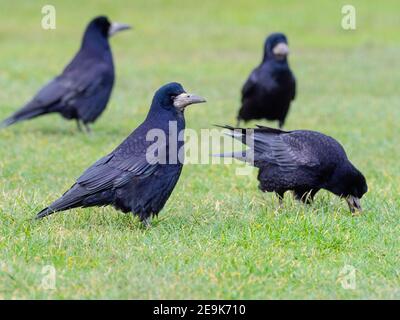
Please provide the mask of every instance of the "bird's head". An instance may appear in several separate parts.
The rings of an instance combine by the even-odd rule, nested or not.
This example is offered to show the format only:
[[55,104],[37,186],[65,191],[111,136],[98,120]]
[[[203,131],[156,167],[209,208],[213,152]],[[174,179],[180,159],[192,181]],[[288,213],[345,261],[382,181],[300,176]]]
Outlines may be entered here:
[[354,213],[357,211],[362,212],[361,199],[368,190],[367,182],[363,174],[348,161],[337,168],[334,173],[332,180],[330,184],[331,186],[330,190],[337,195],[345,199],[349,206],[351,212]]
[[115,22],[110,22],[108,18],[105,16],[99,16],[91,20],[86,29],[85,34],[85,35],[89,35],[99,34],[105,39],[106,39],[121,31],[131,29],[131,25]]
[[165,109],[172,110],[176,110],[180,112],[184,111],[186,107],[192,104],[204,103],[206,100],[199,96],[192,94],[186,92],[183,88],[181,84],[174,82],[165,85],[158,89],[154,96],[152,105],[156,106],[160,106]]
[[273,33],[267,37],[264,47],[264,60],[269,59],[273,59],[277,61],[282,61],[286,60],[288,53],[289,55],[289,51],[288,42],[286,36],[282,33]]

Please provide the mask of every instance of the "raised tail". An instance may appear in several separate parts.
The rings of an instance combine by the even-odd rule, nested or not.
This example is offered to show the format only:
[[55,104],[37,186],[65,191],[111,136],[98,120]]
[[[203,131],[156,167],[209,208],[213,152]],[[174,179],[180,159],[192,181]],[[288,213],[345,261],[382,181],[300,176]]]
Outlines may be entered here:
[[219,154],[212,154],[213,157],[229,158],[233,158],[244,162],[251,163],[252,161],[251,154],[250,150],[242,150],[244,151],[231,152]]
[[268,159],[272,157],[270,155],[280,151],[280,148],[286,147],[280,143],[281,139],[277,137],[282,134],[288,133],[288,132],[267,127],[259,126],[255,128],[244,128],[228,126],[216,126],[227,130],[226,135],[238,140],[249,147],[247,150],[236,152],[231,152],[222,154],[212,155],[219,157],[231,157],[248,163],[255,164],[261,159]]
[[[245,162],[249,163],[253,163],[253,153],[251,149],[252,148],[244,150],[227,152],[228,153],[216,154],[212,154],[213,157],[217,157],[232,158]],[[242,128],[229,126],[227,125],[223,126],[219,125],[214,125],[217,127],[228,130],[224,134],[228,136],[238,140],[245,144],[249,145],[248,141],[246,141],[246,129]]]
[[222,125],[224,126],[219,125],[215,125],[215,126],[226,130],[224,135],[226,135],[240,141],[244,144],[251,146],[251,142],[248,140],[246,140],[247,137],[252,135],[254,130],[254,129],[249,128],[247,129],[239,127],[234,127],[227,125]]

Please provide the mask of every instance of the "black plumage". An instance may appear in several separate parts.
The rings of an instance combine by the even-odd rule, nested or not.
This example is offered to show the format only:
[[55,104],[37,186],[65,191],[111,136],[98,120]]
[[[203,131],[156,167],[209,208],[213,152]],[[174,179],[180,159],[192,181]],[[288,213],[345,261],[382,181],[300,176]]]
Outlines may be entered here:
[[93,122],[99,117],[106,107],[109,100],[114,83],[114,67],[112,54],[108,38],[117,32],[131,28],[127,25],[118,23],[110,23],[107,17],[101,16],[92,20],[88,25],[85,31],[80,49],[73,59],[65,68],[62,73],[42,88],[34,97],[31,101],[0,124],[0,128],[9,126],[15,123],[51,113],[58,113],[66,119],[76,119],[79,129],[81,129],[81,122],[89,130],[88,124]]
[[351,211],[361,210],[360,198],[368,191],[365,177],[348,159],[343,147],[333,138],[318,132],[302,130],[290,131],[283,131],[266,127],[259,126],[255,129],[247,129],[228,127],[230,135],[248,145],[250,149],[246,151],[223,155],[233,157],[251,163],[259,169],[258,177],[260,189],[265,192],[275,192],[281,201],[286,191],[291,190],[297,199],[307,203],[312,202],[315,195],[320,189],[325,189],[340,197],[345,198],[349,205]]
[[[170,83],[160,88],[155,94],[147,117],[143,123],[137,128],[112,152],[99,160],[85,171],[77,180],[75,184],[60,198],[39,213],[36,217],[41,218],[56,212],[78,207],[86,207],[111,205],[125,213],[130,212],[139,216],[142,221],[147,224],[152,215],[157,215],[167,201],[179,178],[182,168],[183,159],[178,157],[178,151],[182,155],[184,143],[179,138],[179,134],[185,127],[184,111],[185,107],[191,104],[205,102],[203,98],[186,93],[179,83]],[[172,126],[177,134],[169,133]],[[156,133],[157,140],[150,138]]]
[[278,120],[280,129],[283,126],[290,107],[291,101],[295,99],[296,91],[296,80],[289,66],[287,58],[288,52],[288,44],[286,36],[281,33],[273,33],[267,38],[265,43],[263,60],[259,66],[253,70],[242,89],[242,94],[241,107],[237,115],[238,127],[241,120],[247,121],[257,119]]

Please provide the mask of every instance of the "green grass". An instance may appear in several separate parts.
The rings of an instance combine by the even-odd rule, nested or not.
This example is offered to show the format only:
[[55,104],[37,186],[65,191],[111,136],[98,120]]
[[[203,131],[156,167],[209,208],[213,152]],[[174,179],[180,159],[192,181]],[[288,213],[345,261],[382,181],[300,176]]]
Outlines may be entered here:
[[[40,28],[40,1],[17,1],[1,1],[0,49],[0,118],[4,118],[28,100],[45,82],[58,73],[76,51],[85,25],[96,14],[105,13],[115,20],[135,24],[135,30],[118,35],[111,41],[117,70],[117,81],[108,109],[94,126],[94,134],[90,137],[77,133],[74,122],[67,122],[56,116],[45,117],[0,131],[0,298],[36,299],[89,298],[231,298],[235,299],[296,298],[400,298],[399,254],[400,250],[400,167],[399,163],[400,97],[400,39],[397,1],[350,1],[357,8],[357,31],[341,30],[341,1],[219,1],[90,1],[70,2],[54,0],[57,11],[57,31],[45,31]],[[187,126],[194,129],[209,128],[215,123],[232,125],[238,105],[240,88],[250,71],[260,60],[262,44],[267,33],[279,30],[288,35],[292,52],[290,62],[298,80],[298,96],[291,109],[286,128],[319,130],[335,137],[344,145],[351,160],[367,177],[370,190],[362,201],[365,211],[361,217],[352,218],[345,203],[326,192],[321,192],[312,206],[306,207],[287,197],[282,208],[278,209],[275,196],[258,192],[255,170],[251,176],[235,176],[237,165],[187,165],[166,207],[150,229],[143,229],[137,219],[109,208],[83,209],[58,214],[39,222],[31,222],[34,214],[62,194],[86,167],[118,145],[145,117],[154,91],[165,82],[180,81],[187,90],[207,97],[208,104],[193,107],[186,112]],[[356,290],[344,290],[338,274],[346,264],[356,267]],[[40,285],[43,277],[42,268],[47,265],[55,266],[57,274],[56,290],[44,290]]]

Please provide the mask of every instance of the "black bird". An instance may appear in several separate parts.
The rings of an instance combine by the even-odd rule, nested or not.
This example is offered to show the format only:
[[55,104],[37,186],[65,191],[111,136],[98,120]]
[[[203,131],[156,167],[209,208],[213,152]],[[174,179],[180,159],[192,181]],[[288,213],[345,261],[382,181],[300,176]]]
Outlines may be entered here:
[[368,190],[365,177],[348,159],[342,146],[334,139],[321,133],[313,131],[299,130],[288,132],[261,126],[255,129],[234,128],[228,126],[223,127],[230,130],[229,135],[241,141],[251,148],[247,150],[223,155],[232,157],[250,163],[259,169],[258,177],[260,189],[264,192],[276,192],[281,202],[286,191],[291,190],[297,199],[310,204],[320,189],[325,189],[346,200],[352,213],[362,210],[360,200]]
[[242,104],[237,116],[237,126],[239,126],[241,120],[247,121],[257,119],[278,120],[280,129],[283,127],[291,102],[295,98],[296,92],[296,81],[294,76],[289,67],[287,56],[289,52],[287,39],[285,35],[281,33],[273,33],[266,39],[264,47],[264,55],[261,64],[253,70],[242,89]]
[[51,113],[59,113],[63,117],[67,119],[76,119],[78,127],[81,131],[81,121],[88,132],[90,130],[88,124],[93,122],[99,117],[106,107],[109,100],[114,83],[114,67],[112,54],[108,38],[120,31],[130,29],[129,25],[118,23],[111,23],[106,16],[100,16],[93,19],[88,25],[85,31],[80,49],[73,59],[65,68],[61,74],[51,81],[38,92],[34,98],[18,111],[1,123],[0,128],[9,126],[15,123]]
[[105,206],[111,205],[125,213],[130,212],[139,216],[142,222],[148,226],[151,216],[157,215],[167,201],[177,182],[181,173],[183,160],[177,156],[182,153],[184,143],[178,136],[185,127],[184,110],[187,105],[205,102],[203,98],[186,93],[182,86],[177,83],[170,83],[160,88],[155,94],[147,117],[143,123],[132,132],[130,136],[112,152],[99,160],[85,171],[77,180],[75,184],[60,198],[39,213],[36,218],[45,217],[55,212],[80,207]]

